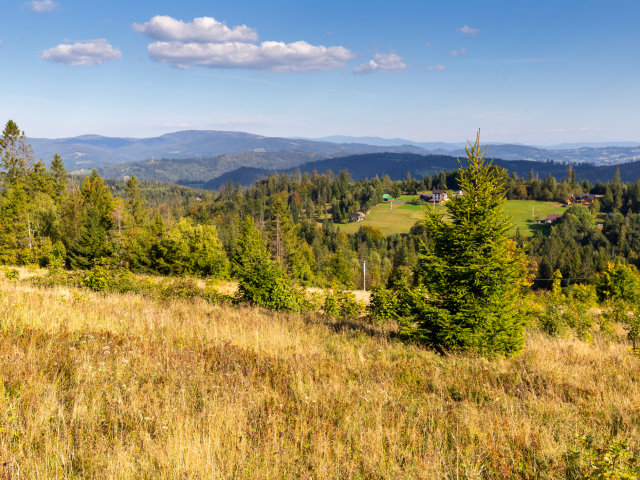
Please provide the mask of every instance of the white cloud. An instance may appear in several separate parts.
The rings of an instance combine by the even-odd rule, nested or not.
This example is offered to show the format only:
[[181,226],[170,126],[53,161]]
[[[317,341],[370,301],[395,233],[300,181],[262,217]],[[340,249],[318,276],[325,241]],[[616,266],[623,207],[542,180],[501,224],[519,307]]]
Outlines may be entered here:
[[426,70],[429,71],[442,71],[446,70],[445,66],[443,65],[436,65],[434,66],[430,66],[426,67]]
[[97,39],[74,43],[73,45],[61,44],[55,47],[44,51],[41,59],[67,65],[82,66],[91,66],[104,64],[122,57],[121,51],[117,48],[113,48],[105,39]]
[[32,10],[39,13],[52,11],[59,7],[57,3],[51,0],[34,1],[35,0],[28,3]]
[[434,46],[429,42],[427,42],[426,41],[425,46],[430,47]]
[[239,41],[240,42],[254,42],[258,40],[257,30],[249,28],[245,25],[235,26],[231,29],[223,22],[219,22],[211,17],[196,18],[191,22],[186,23],[168,16],[155,16],[148,23],[140,24],[134,23],[132,27],[134,31],[141,33],[154,40],[165,41],[179,41],[189,43],[218,43]]
[[386,72],[390,73],[394,72],[398,72],[407,68],[406,64],[402,62],[402,58],[395,54],[384,54],[376,53],[374,55],[374,59],[355,68],[354,67],[353,73],[361,75],[366,75],[375,72]]
[[215,43],[186,43],[176,42],[156,42],[148,46],[151,58],[155,61],[170,64],[176,67],[185,69],[194,66],[202,66],[212,68],[229,68],[263,70],[279,73],[288,72],[310,72],[327,70],[339,67],[344,67],[346,61],[355,57],[354,53],[343,47],[334,47],[314,46],[302,41],[286,44],[282,42],[265,41],[259,45],[237,42]]
[[456,30],[458,32],[469,35],[476,36],[480,31],[479,29],[475,29],[471,28],[466,25],[463,26],[463,27]]
[[466,49],[464,48],[459,49],[461,50],[454,50],[449,53],[453,56],[456,56],[461,55],[466,53]]
[[144,24],[133,24],[133,29],[157,41],[148,46],[151,59],[160,63],[166,63],[178,68],[186,69],[195,66],[218,68],[265,70],[272,72],[312,72],[344,67],[346,61],[355,58],[356,54],[342,46],[328,47],[311,45],[304,41],[289,43],[270,41],[254,44],[259,39],[256,30],[243,25],[230,28],[210,17],[197,18],[187,23],[168,16],[156,16]]

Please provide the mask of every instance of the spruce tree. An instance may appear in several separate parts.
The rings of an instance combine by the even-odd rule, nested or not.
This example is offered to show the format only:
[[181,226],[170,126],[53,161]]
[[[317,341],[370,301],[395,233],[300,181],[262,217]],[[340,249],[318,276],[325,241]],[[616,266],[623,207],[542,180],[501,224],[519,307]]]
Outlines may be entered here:
[[127,210],[132,220],[133,226],[140,227],[146,222],[147,212],[145,209],[146,202],[140,188],[140,182],[135,175],[132,175],[128,181],[125,188],[128,198],[126,206],[127,206]]
[[520,280],[524,274],[522,253],[506,234],[512,226],[504,211],[505,191],[503,184],[504,170],[485,162],[485,152],[480,149],[479,132],[476,141],[467,151],[468,166],[458,170],[458,182],[463,195],[452,198],[445,204],[449,219],[445,222],[444,215],[433,209],[427,211],[424,221],[432,240],[429,245],[422,244],[420,259],[423,282],[429,293],[413,310],[413,321],[405,327],[407,332],[417,339],[452,350],[469,350],[484,354],[514,354],[523,347],[523,325],[515,306]]
[[64,166],[61,156],[56,153],[49,167],[49,171],[51,175],[51,191],[52,191],[54,200],[59,201],[63,192],[65,192],[68,182],[68,175]]
[[77,243],[73,246],[73,250],[68,255],[70,266],[74,269],[90,269],[96,260],[102,257],[108,257],[111,253],[107,238],[107,231],[102,220],[102,213],[97,206],[90,206],[87,210],[85,215],[83,228]]

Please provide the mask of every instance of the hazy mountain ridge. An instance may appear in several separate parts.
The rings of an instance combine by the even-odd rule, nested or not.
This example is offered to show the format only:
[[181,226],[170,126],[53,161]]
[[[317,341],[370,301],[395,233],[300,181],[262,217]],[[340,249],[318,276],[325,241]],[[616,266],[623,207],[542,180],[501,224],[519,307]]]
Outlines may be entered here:
[[425,149],[414,146],[398,147],[394,146],[384,147],[360,144],[345,145],[327,142],[320,142],[254,135],[242,132],[204,131],[191,130],[167,134],[158,137],[139,139],[85,135],[79,137],[49,140],[36,138],[30,139],[36,157],[49,161],[56,152],[61,155],[71,170],[83,168],[104,166],[154,158],[189,158],[198,157],[209,158],[224,154],[228,155],[249,152],[270,152],[297,151],[325,155],[336,155],[390,151],[398,151],[418,153],[429,153]]
[[[121,137],[107,137],[96,135],[83,135],[78,137],[48,140],[37,138],[30,139],[36,157],[49,162],[55,153],[59,153],[71,171],[86,168],[100,167],[155,158],[185,159],[190,158],[213,158],[217,156],[251,153],[300,152],[329,156],[340,156],[367,153],[380,153],[384,152],[466,156],[463,145],[440,142],[412,142],[402,139],[383,139],[376,137],[325,137],[337,140],[356,140],[364,142],[381,143],[388,141],[389,145],[375,145],[363,143],[337,143],[318,139],[312,140],[262,136],[241,132],[190,130],[166,134],[158,137],[140,139]],[[487,151],[488,156],[511,160],[530,160],[545,161],[550,158],[559,161],[605,164],[620,163],[640,159],[640,146],[610,146],[597,148],[587,147],[582,148],[553,150],[518,144],[488,144]],[[244,164],[233,167],[246,166],[264,168],[261,164]],[[281,168],[275,165],[268,167]]]

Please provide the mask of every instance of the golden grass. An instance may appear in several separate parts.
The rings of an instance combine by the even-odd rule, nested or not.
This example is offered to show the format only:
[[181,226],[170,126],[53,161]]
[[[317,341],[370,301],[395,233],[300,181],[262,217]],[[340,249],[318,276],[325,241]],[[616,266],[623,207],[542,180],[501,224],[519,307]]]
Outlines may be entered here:
[[277,314],[250,308],[219,307],[202,302],[175,301],[164,303],[134,295],[100,295],[81,290],[61,288],[39,289],[22,283],[0,280],[0,477],[16,479],[47,478],[147,479],[418,478],[565,478],[565,453],[576,443],[576,435],[590,433],[602,439],[615,434],[636,444],[640,395],[640,364],[621,343],[605,343],[597,337],[593,346],[575,339],[555,340],[534,332],[528,334],[526,350],[514,359],[491,360],[465,355],[444,356],[395,340],[392,331],[355,323],[326,321],[315,315]]

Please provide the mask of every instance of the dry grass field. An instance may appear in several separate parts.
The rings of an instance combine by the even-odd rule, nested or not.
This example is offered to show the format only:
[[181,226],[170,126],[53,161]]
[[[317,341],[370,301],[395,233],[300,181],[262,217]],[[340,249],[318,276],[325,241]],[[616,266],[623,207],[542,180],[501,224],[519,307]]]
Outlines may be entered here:
[[467,355],[444,356],[397,340],[392,328],[372,327],[364,323],[328,320],[316,315],[278,314],[251,308],[217,306],[198,301],[159,301],[135,295],[102,295],[82,290],[59,288],[39,289],[21,282],[0,279],[0,478],[23,479],[371,479],[572,478],[568,452],[579,444],[577,436],[591,433],[596,439],[623,438],[637,446],[640,408],[640,364],[623,343],[603,341],[597,334],[593,345],[574,339],[554,340],[534,331],[529,332],[525,352],[512,359],[489,360]]

